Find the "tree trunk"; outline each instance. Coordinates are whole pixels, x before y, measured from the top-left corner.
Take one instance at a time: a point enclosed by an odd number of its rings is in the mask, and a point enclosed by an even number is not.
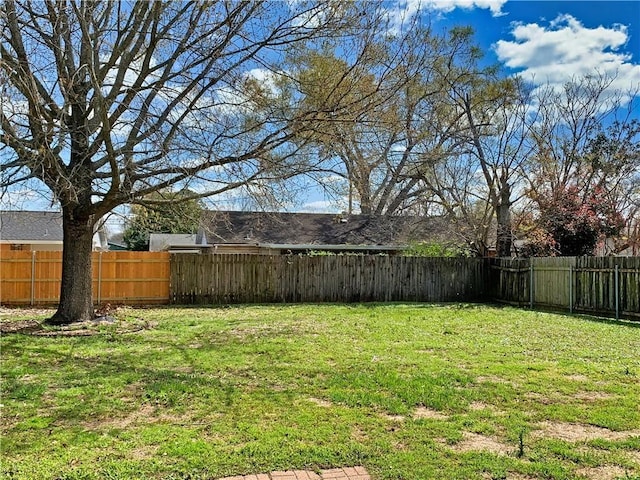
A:
[[[500,204],[496,207],[497,224],[496,255],[499,257],[510,257],[512,248],[511,218],[510,209],[511,205],[510,196],[510,189],[508,185],[503,185],[500,192]]]
[[[62,325],[94,319],[94,312],[92,294],[92,249],[93,227],[92,217],[82,219],[74,218],[72,211],[63,208],[63,253],[60,301],[57,312],[46,322],[55,325]]]

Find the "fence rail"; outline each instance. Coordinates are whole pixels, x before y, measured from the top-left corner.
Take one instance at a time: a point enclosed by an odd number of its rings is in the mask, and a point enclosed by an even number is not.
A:
[[[156,304],[169,303],[170,296],[169,281],[169,254],[165,252],[94,252],[92,256],[93,270],[93,298],[95,303]],[[60,251],[16,251],[2,253],[0,257],[0,303],[7,305],[55,305],[59,301],[62,264],[62,255]]]
[[[172,303],[179,303],[307,302],[427,301],[466,301],[483,299],[488,283],[488,260],[484,259],[402,257],[369,255],[361,256],[320,256],[316,257],[227,254],[206,255],[174,255],[171,260]]]
[[[557,257],[559,258],[497,259],[492,261],[495,288],[493,295],[495,299],[523,306],[561,308],[571,312],[575,311],[611,315],[617,318],[621,316],[640,316],[640,257]]]

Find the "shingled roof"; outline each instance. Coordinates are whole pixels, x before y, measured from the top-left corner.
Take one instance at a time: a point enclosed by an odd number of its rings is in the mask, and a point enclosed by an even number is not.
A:
[[[328,245],[379,245],[396,246],[407,245],[414,241],[432,239],[442,231],[444,220],[418,217],[385,217],[362,215],[262,212],[218,211],[204,211],[202,225],[209,244],[265,244]]]
[[[63,242],[62,216],[60,212],[38,211],[0,211],[0,240],[8,242],[31,241]]]

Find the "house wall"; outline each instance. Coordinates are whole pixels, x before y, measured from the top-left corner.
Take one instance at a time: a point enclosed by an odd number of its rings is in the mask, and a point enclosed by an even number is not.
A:
[[[4,243],[0,244],[0,252],[19,251],[62,251],[62,243],[38,243],[34,244],[26,243],[16,242],[14,243]],[[13,246],[19,246],[22,248],[16,248]]]

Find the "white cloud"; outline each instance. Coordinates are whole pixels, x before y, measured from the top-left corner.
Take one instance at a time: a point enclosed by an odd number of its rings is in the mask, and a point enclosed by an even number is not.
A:
[[[301,27],[311,29],[315,29],[319,27],[325,22],[327,15],[326,9],[330,7],[326,5],[315,6],[311,8],[307,8],[303,2],[291,2],[289,6],[294,16],[292,18],[292,25],[295,27]],[[299,9],[295,7],[302,7]]]
[[[468,9],[489,9],[494,17],[502,15],[502,7],[508,0],[428,0],[423,3],[428,9],[446,12],[450,12],[457,8]]]
[[[587,28],[577,19],[570,15],[561,15],[545,26],[534,23],[526,24],[514,24],[512,31],[513,41],[499,40],[494,47],[498,58],[507,66],[518,71],[525,78],[539,84],[548,83],[552,85],[560,85],[570,80],[589,75],[596,74],[615,79],[612,85],[614,89],[624,91],[637,87],[640,77],[640,65],[632,63],[630,54],[623,51],[629,39],[626,26],[618,24],[606,27]]]
[[[393,30],[401,30],[404,23],[409,21],[415,15],[425,11],[431,11],[445,13],[450,12],[457,8],[469,10],[474,9],[489,9],[494,17],[503,15],[502,11],[502,7],[508,0],[399,0],[391,7],[387,9],[390,22]]]

